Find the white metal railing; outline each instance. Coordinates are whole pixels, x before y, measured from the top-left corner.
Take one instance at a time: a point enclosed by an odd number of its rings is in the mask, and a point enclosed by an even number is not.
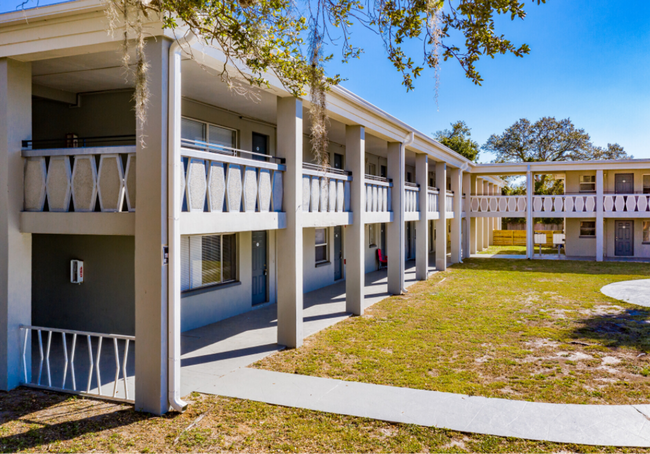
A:
[[[350,186],[352,179],[351,172],[329,167],[324,167],[313,164],[303,163],[303,211],[308,212],[350,212]]]
[[[24,159],[24,210],[31,212],[69,212],[71,204],[75,212],[94,212],[98,202],[101,212],[135,211],[135,185],[136,157],[134,145],[79,148],[25,149],[21,152]]]
[[[199,142],[182,140],[181,154],[184,162],[181,174],[183,211],[196,212],[283,212],[283,178],[286,167],[280,158]]]
[[[427,192],[428,201],[427,202],[427,208],[429,213],[435,213],[439,212],[438,200],[439,196],[439,192],[437,188],[432,187],[428,187]]]
[[[527,210],[527,196],[470,196],[470,212],[475,213],[497,213],[522,212]]]
[[[451,191],[447,191],[446,196],[446,203],[445,207],[447,213],[453,213],[454,211],[454,193]]]
[[[550,196],[533,196],[533,211],[545,213],[594,213],[596,210],[596,196],[592,195],[554,195]]]
[[[419,198],[420,186],[414,183],[406,182],[405,185],[405,212],[419,212]]]
[[[603,196],[603,211],[606,213],[617,212],[642,212],[640,213],[650,212],[650,194],[620,194],[610,195],[608,194]]]
[[[129,390],[127,368],[130,342],[135,341],[135,336],[109,334],[34,326],[21,325],[20,330],[22,334],[22,354],[21,359],[23,376],[22,385],[69,393],[93,396],[134,403],[134,396],[130,395]],[[104,394],[102,390],[101,371],[102,346],[104,339],[112,339],[115,367],[112,394]],[[76,349],[79,337],[87,342],[88,360],[87,378],[85,382],[85,389],[77,386],[77,379],[84,377],[75,368]],[[38,350],[40,358],[37,378],[30,380],[27,361],[27,353],[30,346],[30,334],[37,332]],[[53,334],[60,334],[62,343],[60,349],[63,356],[57,355],[52,355]],[[56,385],[50,360],[53,356],[58,363],[63,362],[63,366],[54,370],[59,376],[61,387]],[[123,381],[123,395],[118,387],[119,381]],[[72,341],[70,351],[68,351],[68,335]],[[97,339],[95,353],[93,353],[93,339]],[[43,343],[43,336],[44,332],[47,337],[45,349]],[[120,360],[120,342],[124,345],[122,349],[122,356]],[[70,384],[67,388],[69,370]],[[43,370],[45,366],[45,377],[43,377]],[[93,387],[93,378],[95,382]]]
[[[365,180],[366,196],[365,198],[366,202],[365,206],[366,212],[388,212],[392,211],[392,189],[393,185],[391,180],[387,178],[365,174]]]

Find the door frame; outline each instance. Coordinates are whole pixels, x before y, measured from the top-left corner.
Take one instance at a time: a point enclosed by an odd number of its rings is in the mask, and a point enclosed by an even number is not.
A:
[[[269,256],[269,231],[265,230],[261,231],[251,231],[251,248],[253,248],[254,234],[257,233],[263,233],[265,238],[265,246],[266,268],[266,273],[265,277],[266,282],[265,289],[265,297],[264,301],[257,303],[252,303],[252,306],[256,306],[270,302],[270,279]],[[251,253],[251,278],[253,274],[253,258]],[[251,302],[253,299],[253,292],[252,280],[251,283]]]
[[[614,255],[620,257],[634,257],[634,240],[635,242],[634,233],[634,223],[635,225],[634,219],[618,219],[614,221],[614,242],[615,240],[614,249]],[[618,240],[617,236],[618,228],[618,223],[625,222],[630,223],[631,229],[630,227],[631,235],[631,255],[619,255],[616,253]]]

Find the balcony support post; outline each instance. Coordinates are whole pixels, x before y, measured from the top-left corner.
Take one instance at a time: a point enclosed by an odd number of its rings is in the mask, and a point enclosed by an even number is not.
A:
[[[279,269],[277,287],[277,328],[278,344],[293,348],[301,347],[303,340],[303,223],[302,192],[303,132],[302,122],[303,114],[302,100],[294,97],[279,98],[277,100],[277,155],[286,159],[286,170],[284,176],[284,197],[283,206],[286,213],[286,228],[276,231],[277,250],[281,251],[277,259]]]
[[[415,229],[416,241],[416,279],[421,280],[426,280],[428,276],[429,259],[428,230],[428,221],[427,217],[428,209],[428,157],[425,153],[416,154],[415,171],[416,183],[420,185],[419,200],[419,206],[420,218],[416,223]]]
[[[491,219],[490,217],[485,217],[487,218],[483,218],[483,249],[487,249],[489,246],[489,235]],[[485,196],[490,196],[490,183],[484,180],[483,185],[483,192]]]
[[[4,58],[0,62],[0,390],[7,391],[17,387],[23,378],[24,370],[21,365],[21,338],[19,325],[31,325],[32,301],[32,234],[20,232],[20,213],[23,209],[24,179],[24,164],[21,155],[21,140],[31,139],[32,129],[32,64]],[[31,381],[31,349],[27,348],[26,358],[27,379]]]
[[[454,216],[451,220],[451,263],[457,263],[462,261],[461,253],[462,247],[462,189],[462,171],[458,168],[454,168],[450,170],[451,178],[451,190],[454,192],[453,207]]]
[[[447,264],[447,206],[446,194],[447,192],[446,163],[442,162],[437,162],[435,168],[436,184],[439,190],[439,218],[436,222],[436,271],[442,271],[446,270]]]
[[[470,237],[470,254],[476,254],[478,251],[478,244],[480,224],[480,217],[471,217],[469,237]],[[468,206],[468,217],[471,212],[471,195],[479,195],[478,184],[478,178],[475,174],[470,176],[471,185],[470,192],[467,194],[470,199]]]
[[[493,245],[494,244],[493,237],[493,233],[495,226],[495,222],[496,218],[494,217],[490,217],[488,223],[489,223],[488,234],[488,241],[487,245],[488,247]],[[489,195],[491,196],[495,196],[496,194],[495,187],[496,187],[493,183],[489,183]]]
[[[471,211],[471,196],[472,192],[471,189],[472,175],[467,172],[461,172],[462,176],[462,191],[465,198],[464,208],[465,210],[465,218],[463,219],[462,250],[462,259],[470,257],[471,232],[472,228],[471,226],[472,222]]]
[[[388,281],[388,293],[393,294],[402,294],[404,289],[405,257],[405,217],[404,213],[405,203],[405,148],[400,142],[388,142],[388,166],[387,170],[388,178],[391,178],[393,182],[391,207],[394,215],[393,222],[387,224],[387,233]]]
[[[351,209],[353,213],[353,224],[345,228],[346,274],[346,311],[356,315],[363,315],[363,308],[365,297],[365,214],[366,210],[365,165],[365,127],[357,125],[346,125],[346,169],[352,172],[353,178],[351,184]]]
[[[534,188],[534,181],[532,172],[529,165],[528,165],[526,185],[527,208],[526,223],[526,255],[528,259],[532,259],[534,252],[534,236],[533,209],[532,204]]]
[[[485,225],[485,217],[476,217],[476,242],[477,252],[481,252],[484,248],[484,235],[483,233]],[[482,178],[478,178],[476,184],[476,194],[479,196],[485,196],[484,185],[484,181]],[[479,199],[479,207],[481,200],[483,199]]]
[[[603,213],[604,209],[603,203],[604,201],[603,170],[599,168],[596,175],[596,190],[597,194],[596,199],[596,261],[600,262],[603,261],[604,253],[604,217]]]

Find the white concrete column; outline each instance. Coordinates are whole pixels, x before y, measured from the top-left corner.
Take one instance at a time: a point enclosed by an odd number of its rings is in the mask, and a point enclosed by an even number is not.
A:
[[[167,229],[167,167],[169,47],[172,41],[162,37],[148,40],[146,54],[150,68],[148,72],[150,95],[146,123],[137,132],[137,147],[136,188],[138,199],[147,203],[138,203],[135,220],[135,404],[136,410],[159,414],[165,413],[169,409],[167,391],[168,362],[167,325],[168,320],[167,279],[167,267],[162,264],[162,248],[168,244]]]
[[[351,197],[350,201],[353,214],[353,224],[346,227],[345,231],[346,249],[346,311],[356,315],[362,315],[365,296],[365,131],[364,127],[356,125],[352,126],[347,125],[346,130],[346,169],[352,172]]]
[[[465,217],[463,221],[464,230],[463,243],[463,258],[470,258],[471,242],[471,229],[472,231],[471,222],[471,212],[470,208],[471,204],[471,181],[472,175],[466,172],[462,172],[462,191],[465,198]]]
[[[405,218],[404,214],[405,202],[405,148],[401,143],[393,142],[389,142],[387,148],[388,162],[387,175],[393,182],[391,207],[393,212],[393,222],[388,223],[387,230],[388,283],[388,293],[393,294],[403,294],[404,286],[405,258],[405,245],[404,241],[405,231]]]
[[[476,217],[476,240],[477,252],[483,251],[484,247],[484,237],[485,217]],[[480,196],[485,196],[484,186],[484,182],[482,178],[478,178],[476,184],[476,194]]]
[[[496,218],[494,217],[490,217],[488,223],[488,241],[487,245],[488,247],[493,245],[494,241],[493,240],[493,231],[495,227],[495,222]],[[492,183],[489,183],[489,193],[492,197],[496,195],[495,187],[497,186]]]
[[[283,209],[286,213],[286,228],[277,231],[278,269],[278,282],[277,325],[278,344],[293,348],[301,346],[303,342],[303,248],[302,198],[303,130],[303,109],[302,100],[293,97],[277,98],[277,155],[285,159],[286,170],[284,176],[284,194]]]
[[[462,227],[462,172],[459,168],[454,168],[450,170],[451,178],[451,189],[454,193],[454,205],[453,209],[454,213],[454,218],[451,219],[451,263],[457,263],[462,260],[461,254],[462,244],[462,235],[461,231]]]
[[[527,255],[526,253],[528,259],[532,259],[534,252],[534,227],[532,205],[534,186],[534,182],[533,175],[530,169],[530,165],[529,164],[526,176],[527,179],[526,184],[527,204],[526,227],[527,237],[526,235]]]
[[[470,230],[469,234],[470,240],[470,254],[476,254],[479,250],[478,246],[480,226],[480,218],[476,217],[471,217],[470,222]],[[479,195],[478,186],[478,179],[476,175],[471,175],[470,179],[471,183],[471,190],[468,196],[475,195]],[[470,203],[471,205],[471,198]]]
[[[416,279],[421,280],[426,280],[428,276],[429,255],[428,234],[428,222],[427,218],[428,208],[428,156],[424,153],[416,155],[416,167],[415,171],[416,183],[420,185],[419,200],[419,205],[420,219],[415,224],[416,234]]]
[[[32,235],[20,232],[20,213],[23,207],[24,182],[24,164],[21,155],[21,140],[28,140],[32,138],[32,73],[31,64],[3,58],[0,61],[0,389],[7,391],[18,386],[22,377],[21,358],[21,339],[19,325],[31,325],[32,253]],[[27,349],[28,379],[31,379],[31,348]]]
[[[438,203],[439,211],[439,219],[435,221],[436,229],[436,251],[435,255],[436,259],[436,271],[442,271],[446,270],[447,264],[446,254],[447,248],[447,230],[446,226],[447,222],[446,209],[446,193],[447,189],[446,168],[446,163],[442,162],[437,162],[435,166],[436,184],[439,190],[439,199]]]
[[[596,179],[596,189],[597,193],[596,204],[596,261],[603,261],[604,249],[604,218],[603,211],[604,213],[603,201],[604,192],[603,181],[603,170],[597,170]]]
[[[487,249],[489,246],[490,219],[489,217],[488,217],[483,218],[483,249]],[[484,180],[483,185],[483,191],[484,195],[489,196],[490,194],[490,183]]]

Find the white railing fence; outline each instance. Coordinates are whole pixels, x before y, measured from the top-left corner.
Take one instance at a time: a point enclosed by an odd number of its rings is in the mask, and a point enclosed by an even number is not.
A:
[[[183,211],[196,212],[283,212],[283,178],[286,167],[280,158],[199,142],[183,140],[181,152],[184,163],[181,174]]]
[[[447,191],[446,196],[446,203],[445,207],[447,213],[453,213],[454,211],[454,193],[450,191]]]
[[[365,209],[366,212],[388,212],[392,211],[392,189],[393,185],[391,180],[387,178],[370,175],[365,175],[366,200]]]
[[[428,201],[427,202],[427,208],[429,213],[435,213],[439,212],[439,208],[438,201],[439,193],[438,188],[428,187],[427,192]]]
[[[329,167],[324,168],[315,164],[303,163],[303,212],[348,212],[351,210],[350,205],[350,186],[352,179],[351,172]]]
[[[650,194],[621,194],[611,195],[604,195],[603,202],[603,209],[605,213],[616,212],[650,212]]]
[[[578,195],[559,195],[555,196],[533,196],[533,212],[556,213],[592,213],[596,211],[596,196]]]
[[[521,212],[527,210],[527,201],[526,196],[470,196],[470,211],[474,213],[484,213],[488,212],[493,213]]]
[[[405,185],[405,212],[419,212],[419,195],[420,189],[419,185],[414,183],[406,182]]]
[[[134,336],[98,333],[73,330],[20,325],[22,348],[21,356],[22,366],[22,385],[62,392],[85,395],[130,403],[134,403],[134,391],[130,390],[134,383],[134,374],[128,372],[134,368],[134,349],[130,344],[136,340]],[[102,370],[104,374],[114,368],[113,381],[102,384]],[[102,349],[105,339],[113,344],[102,357]],[[31,366],[31,378],[29,375],[29,352],[32,356]],[[35,353],[39,354],[33,359]]]

